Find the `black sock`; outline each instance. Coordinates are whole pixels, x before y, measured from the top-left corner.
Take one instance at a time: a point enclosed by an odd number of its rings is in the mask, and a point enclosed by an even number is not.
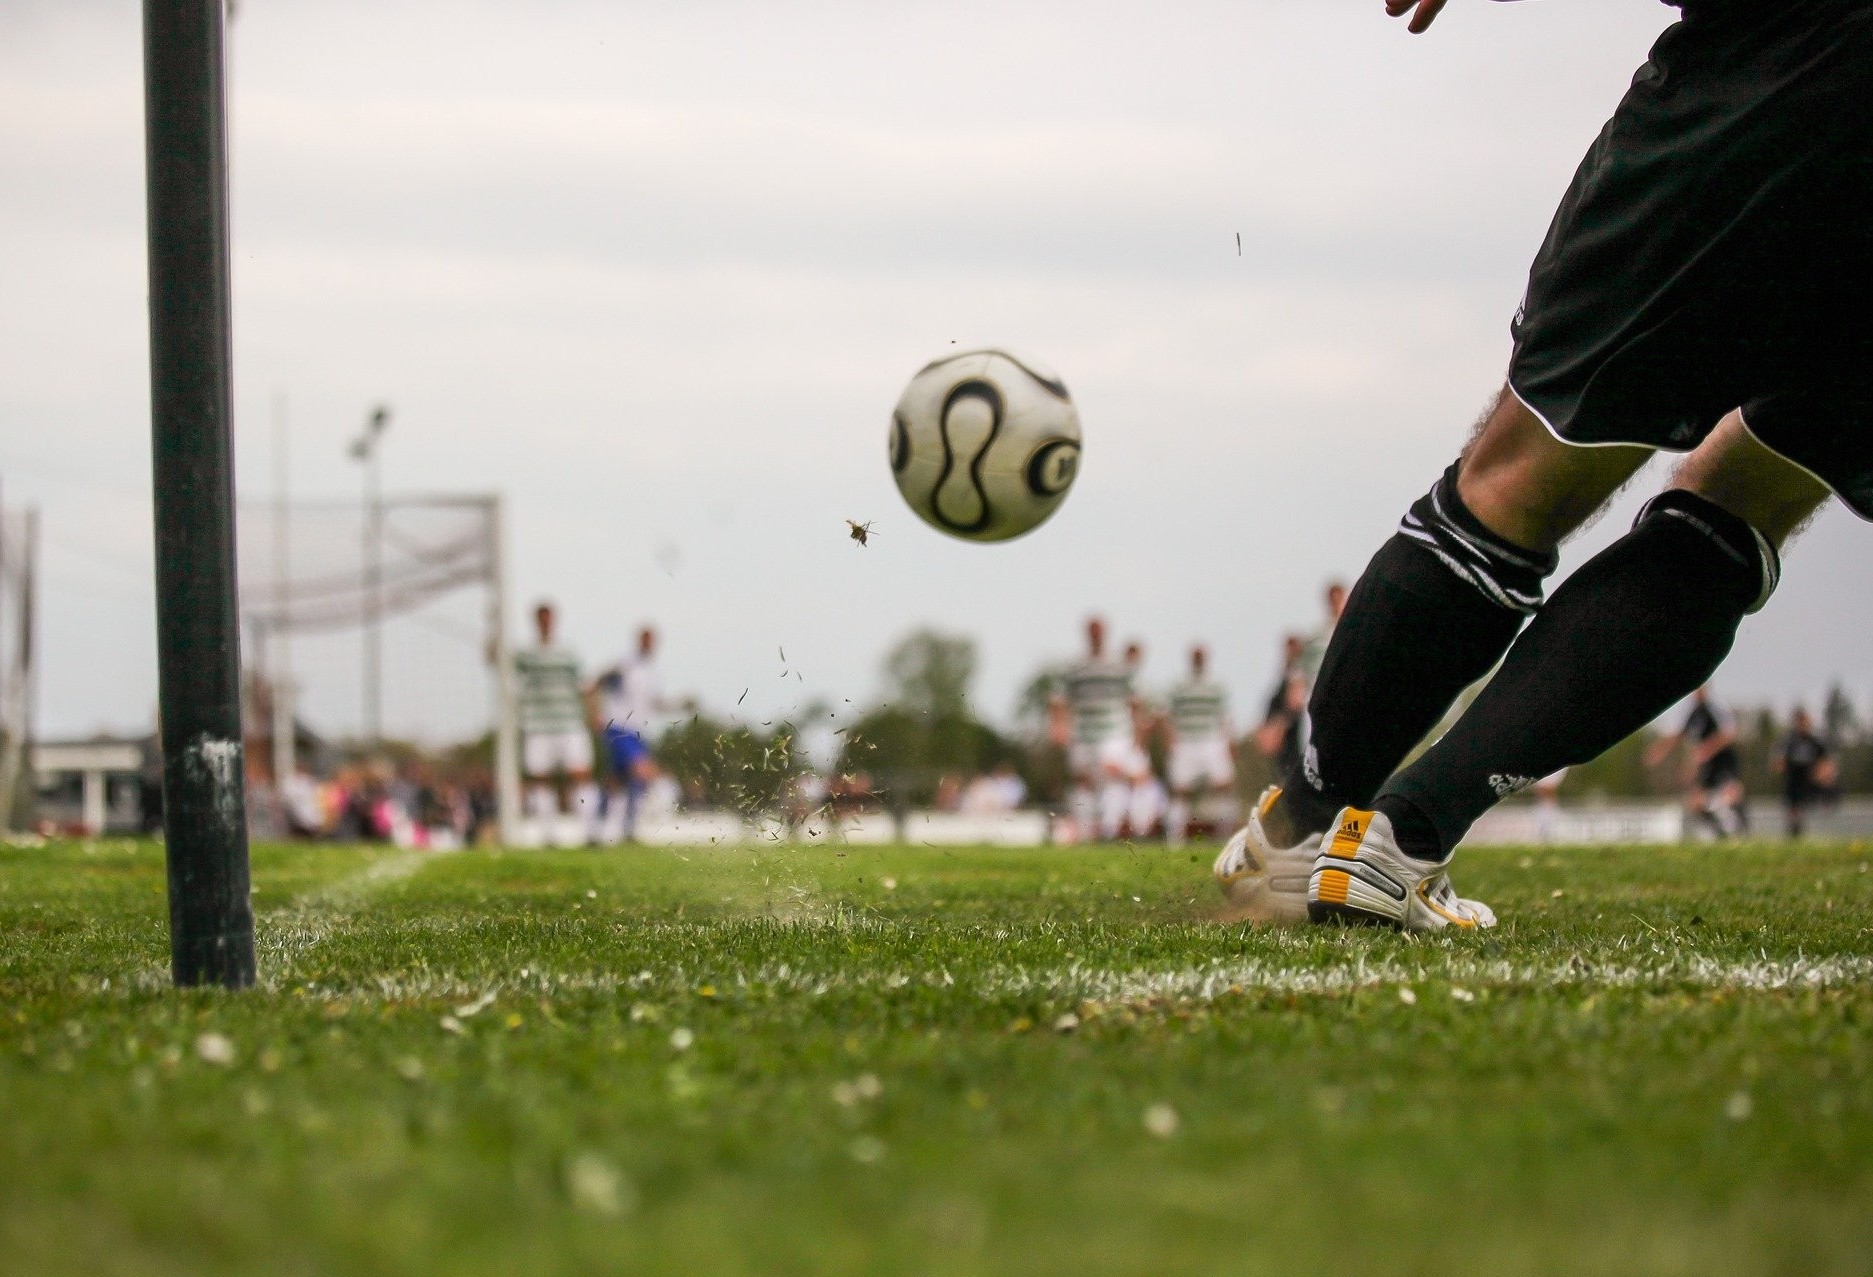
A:
[[[1542,579],[1555,568],[1555,557],[1512,546],[1485,528],[1457,497],[1457,463],[1408,511],[1397,532],[1374,556],[1349,596],[1309,700],[1310,740],[1302,760],[1284,776],[1282,805],[1295,834],[1326,830],[1342,806],[1365,808],[1408,752],[1435,726],[1458,695],[1492,668],[1541,599]]]
[[[1509,651],[1501,669],[1453,728],[1427,752],[1387,783],[1376,809],[1412,821],[1415,833],[1400,845],[1412,854],[1440,860],[1489,806],[1563,767],[1589,762],[1708,680],[1729,650],[1742,617],[1765,603],[1780,570],[1775,551],[1747,523],[1699,496],[1674,489],[1648,503],[1630,532],[1572,575]]]

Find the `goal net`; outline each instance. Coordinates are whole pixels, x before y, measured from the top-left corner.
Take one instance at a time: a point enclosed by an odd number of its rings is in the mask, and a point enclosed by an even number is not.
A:
[[[491,788],[504,835],[513,831],[518,789],[500,502],[497,496],[388,497],[379,502],[244,502],[239,509],[239,591],[247,653],[249,770],[262,784],[273,785],[299,767],[326,772],[342,761],[414,757],[457,769]]]

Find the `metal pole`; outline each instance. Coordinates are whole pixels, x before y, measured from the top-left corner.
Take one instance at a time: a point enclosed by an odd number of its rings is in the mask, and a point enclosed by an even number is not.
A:
[[[157,629],[165,831],[174,980],[182,987],[208,983],[244,988],[255,981],[255,962],[244,792],[232,470],[225,109],[222,74],[222,0],[144,0],[144,33]]]
[[[367,480],[367,537],[369,548],[367,579],[368,618],[367,625],[368,657],[366,734],[373,751],[380,747],[382,735],[382,537],[383,519],[379,453],[374,449],[366,466]]]

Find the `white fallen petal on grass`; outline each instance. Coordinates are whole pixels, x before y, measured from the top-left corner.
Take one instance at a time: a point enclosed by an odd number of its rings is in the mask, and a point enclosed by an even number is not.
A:
[[[635,1206],[636,1196],[629,1183],[605,1158],[593,1153],[582,1153],[569,1161],[566,1167],[566,1186],[569,1199],[576,1208],[599,1216],[616,1217]]]
[[[1159,1102],[1152,1104],[1145,1109],[1142,1118],[1144,1129],[1153,1136],[1162,1139],[1168,1139],[1176,1134],[1181,1124],[1177,1110],[1167,1103]]]
[[[235,1044],[226,1036],[217,1032],[206,1032],[196,1038],[194,1047],[197,1057],[206,1063],[227,1068],[235,1063],[237,1056]]]
[[[875,1074],[866,1073],[850,1081],[840,1081],[832,1086],[830,1092],[832,1099],[842,1107],[851,1108],[862,1102],[878,1099],[882,1092],[882,1084]]]
[[[471,1002],[458,1006],[455,1010],[455,1014],[462,1019],[471,1018],[492,1006],[497,997],[497,992],[490,990]]]
[[[678,1027],[672,1031],[669,1041],[671,1048],[679,1052],[688,1051],[695,1043],[695,1033],[686,1027]]]
[[[1724,1114],[1729,1121],[1739,1123],[1749,1119],[1753,1112],[1753,1099],[1747,1091],[1738,1090],[1727,1098],[1724,1108]]]

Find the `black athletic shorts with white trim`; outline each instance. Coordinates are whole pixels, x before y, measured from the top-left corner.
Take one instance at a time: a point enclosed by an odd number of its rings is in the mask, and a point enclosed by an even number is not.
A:
[[[1511,389],[1559,438],[1577,444],[1633,444],[1678,451],[1693,449],[1731,409],[1763,444],[1819,477],[1864,518],[1873,518],[1873,0],[1685,0],[1683,18],[1665,31],[1574,178],[1530,273],[1528,292],[1512,326]]]

